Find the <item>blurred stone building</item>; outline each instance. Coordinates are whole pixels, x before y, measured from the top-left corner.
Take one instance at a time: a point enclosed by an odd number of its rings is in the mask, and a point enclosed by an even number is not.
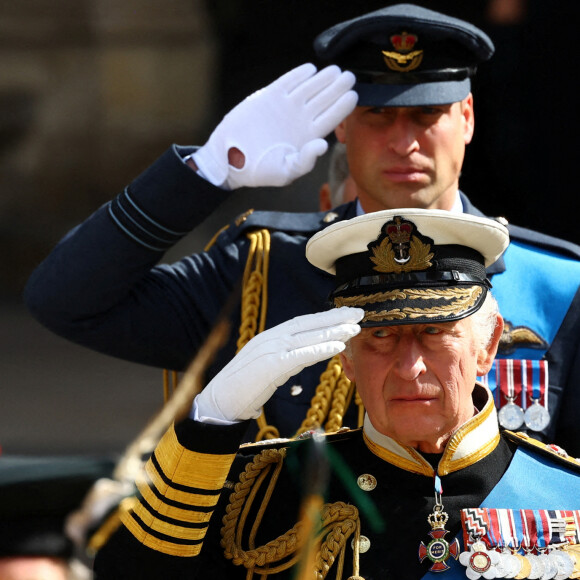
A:
[[[204,121],[211,112],[215,47],[203,0],[52,0],[24,0],[0,3],[0,243],[0,292],[5,295],[18,294],[31,269],[70,226],[82,219],[127,183],[173,142],[196,143],[204,129]]]

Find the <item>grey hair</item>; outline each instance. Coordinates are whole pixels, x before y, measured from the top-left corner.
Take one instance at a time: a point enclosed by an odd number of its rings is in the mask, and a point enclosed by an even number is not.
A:
[[[332,207],[335,207],[342,204],[342,200],[345,181],[349,175],[349,170],[346,152],[346,147],[344,143],[336,142],[333,147],[329,162],[328,181]]]
[[[482,348],[488,347],[491,341],[498,322],[497,316],[499,312],[499,306],[494,296],[488,291],[485,299],[480,309],[471,316],[474,333]]]

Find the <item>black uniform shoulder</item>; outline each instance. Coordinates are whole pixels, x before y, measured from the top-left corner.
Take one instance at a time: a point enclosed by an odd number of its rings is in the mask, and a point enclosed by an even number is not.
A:
[[[270,211],[258,211],[250,209],[237,216],[233,221],[222,229],[227,231],[231,240],[249,231],[260,229],[266,229],[272,232],[285,232],[291,234],[300,234],[309,236],[337,221],[351,218],[356,215],[356,205],[353,201],[328,211],[320,212],[292,212]]]
[[[514,432],[506,430],[502,432],[507,440],[517,447],[522,447],[536,453],[542,457],[555,464],[570,469],[580,475],[580,459],[572,457],[563,449],[555,444],[547,444],[537,440],[522,432]]]
[[[564,257],[580,260],[580,246],[572,242],[526,228],[511,224],[507,224],[511,241],[515,240],[541,248],[541,249],[555,253]]]

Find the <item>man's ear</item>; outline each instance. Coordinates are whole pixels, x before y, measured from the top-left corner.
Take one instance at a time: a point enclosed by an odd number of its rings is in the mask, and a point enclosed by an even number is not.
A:
[[[345,120],[344,120],[336,127],[334,132],[338,142],[345,144],[345,132],[346,134],[345,125]]]
[[[319,207],[320,211],[328,211],[332,208],[330,187],[328,182],[325,182],[321,187],[319,191]]]
[[[482,347],[479,351],[477,359],[477,366],[478,376],[483,376],[487,374],[491,368],[497,352],[504,325],[502,316],[498,313],[497,316],[497,323],[490,341],[487,347]]]
[[[471,92],[461,104],[461,109],[464,120],[464,141],[467,146],[472,140],[474,132],[474,111],[473,96]]]
[[[352,358],[343,351],[339,355],[343,370],[348,379],[352,382],[355,382],[355,378],[354,367],[353,363]]]

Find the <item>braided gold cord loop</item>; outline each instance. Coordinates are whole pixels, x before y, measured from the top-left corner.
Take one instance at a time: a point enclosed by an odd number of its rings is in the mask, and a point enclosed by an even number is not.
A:
[[[242,301],[241,308],[241,321],[237,346],[237,351],[241,350],[245,344],[259,332],[263,331],[265,327],[265,315],[267,307],[267,279],[269,262],[270,242],[270,235],[267,229],[255,231],[247,233],[250,243],[243,279]]]
[[[353,382],[355,398],[354,401],[358,408],[358,427],[363,427],[364,421],[365,409],[361,398],[356,388],[356,386]]]
[[[338,567],[336,577],[341,579],[344,565],[344,559],[347,539],[358,529],[358,513],[355,520],[351,514],[344,515],[343,503],[337,501],[337,504],[329,504],[331,508],[338,505],[338,509],[343,516],[339,521],[334,523],[330,526],[330,530],[321,546],[320,555],[315,572],[317,577],[321,580],[325,578],[338,556]],[[347,507],[353,508],[352,505]]]
[[[252,578],[255,573],[264,577],[281,572],[295,565],[299,560],[306,537],[304,520],[300,521],[285,533],[259,547],[255,547],[255,538],[279,476],[286,453],[285,449],[269,449],[261,452],[248,464],[235,485],[223,518],[221,533],[225,557],[232,560],[233,564],[244,566],[248,571],[248,578]],[[341,502],[331,504],[324,504],[321,511],[321,528],[317,535],[324,538],[316,558],[315,578],[324,579],[338,557],[341,578],[346,544],[349,537],[354,534],[357,543],[360,525],[357,507]],[[252,505],[256,498],[259,490],[269,475],[271,476],[250,532],[248,542],[248,549],[242,548],[242,537]],[[353,573],[358,575],[358,558],[354,558]]]
[[[270,233],[267,229],[255,230],[247,233],[250,244],[243,280],[243,285],[241,311],[241,321],[237,346],[237,352],[258,333],[264,330],[266,321],[267,303],[267,293],[270,247],[271,242]],[[279,438],[279,432],[276,427],[269,425],[262,409],[262,414],[256,419],[259,429],[256,441]]]
[[[333,432],[339,430],[343,425],[345,412],[348,408],[352,398],[354,387],[342,370],[332,397],[331,406],[325,428],[325,432]]]
[[[260,428],[255,438],[255,441],[259,441],[266,440],[276,439],[280,438],[280,434],[278,430],[275,426],[267,424],[264,415],[263,415],[256,420]]]
[[[253,461],[247,465],[235,486],[223,520],[223,526],[221,531],[222,539],[221,543],[226,558],[231,559],[235,565],[242,565],[248,569],[265,566],[281,560],[289,555],[294,554],[300,546],[300,530],[303,526],[298,523],[288,532],[263,546],[246,550],[241,547],[241,539],[247,515],[258,490],[273,465],[281,466],[285,454],[285,449],[271,449],[265,450],[255,457]],[[276,469],[265,498],[262,502],[251,533],[252,544],[280,470]],[[295,559],[276,567],[258,571],[258,573],[271,574],[284,570],[294,565]]]
[[[299,434],[311,430],[320,428],[323,424],[329,410],[333,393],[335,389],[342,372],[342,369],[338,355],[330,359],[325,370],[321,375],[319,384],[311,401],[310,407],[306,416],[296,434]]]
[[[237,346],[237,353],[257,334],[260,304],[260,297],[262,292],[263,282],[262,273],[254,271],[249,277],[248,282],[244,284],[244,289],[242,294],[241,315],[241,321]]]

